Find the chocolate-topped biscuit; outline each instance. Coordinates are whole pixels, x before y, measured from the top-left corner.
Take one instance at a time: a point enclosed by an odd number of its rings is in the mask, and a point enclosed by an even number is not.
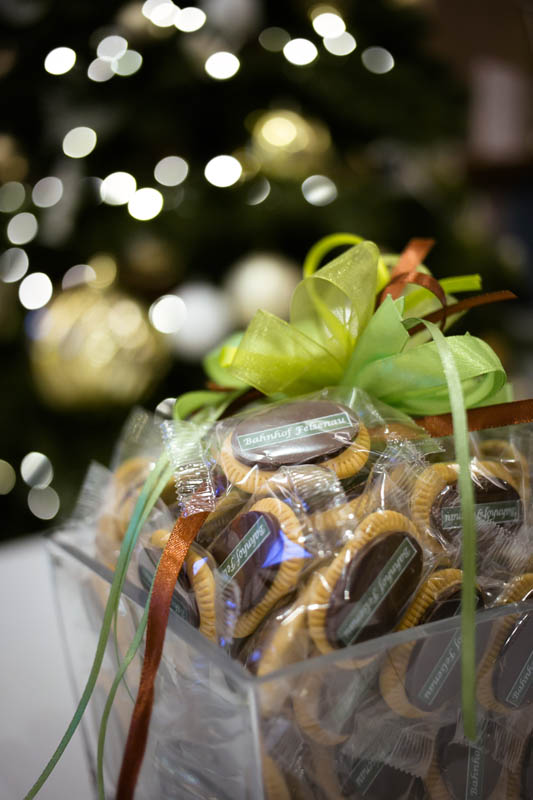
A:
[[[530,800],[533,796],[533,734],[530,734],[526,742],[521,766],[520,779],[520,791],[519,800]]]
[[[198,628],[200,623],[200,617],[194,591],[188,576],[186,565],[180,571],[171,600],[171,609],[193,627]],[[160,557],[162,552],[154,548],[143,548],[139,556],[138,565],[139,578],[144,588],[148,591],[150,590]]]
[[[431,800],[503,800],[506,796],[506,775],[501,763],[495,760],[489,748],[488,741],[491,735],[492,723],[485,720],[481,727],[476,743],[456,741],[456,724],[441,728],[436,739],[434,757],[427,779],[427,786]]]
[[[529,611],[518,615],[513,614],[495,623],[490,645],[482,665],[478,682],[478,699],[486,708],[503,713],[508,713],[531,706],[533,702],[533,612]],[[498,599],[498,605],[533,600],[533,574],[529,573],[511,580]]]
[[[223,443],[221,453],[221,464],[229,480],[252,493],[281,467],[308,464],[319,464],[334,470],[340,479],[350,476],[359,471],[368,458],[369,437],[364,425],[349,407],[336,402],[324,400],[301,400],[272,406],[256,414],[243,416]]]
[[[335,751],[334,760],[339,792],[336,796],[352,800],[414,800],[422,800],[426,796],[423,782],[420,778],[377,759],[358,757],[346,747],[338,746]]]
[[[460,679],[461,641],[459,628],[443,633],[434,633],[430,637],[400,645],[390,650],[380,675],[381,694],[391,709],[402,716],[416,718],[438,711],[446,703],[456,699],[460,691]],[[434,573],[423,583],[398,626],[398,631],[460,615],[462,572],[455,569],[444,569]],[[485,649],[490,630],[488,624],[478,625],[476,632],[477,655],[479,660]],[[485,607],[483,593],[477,588],[477,609]]]
[[[411,499],[411,506],[414,518],[421,528],[430,532],[437,546],[439,541],[447,547],[457,548],[460,543],[462,528],[462,517],[458,487],[458,465],[451,463],[438,463],[430,466],[423,471],[415,483]],[[524,517],[523,504],[515,478],[503,464],[495,461],[473,462],[471,466],[471,474],[474,490],[476,526],[479,534],[486,533],[490,534],[496,529],[510,536],[521,527]]]
[[[216,569],[222,582],[232,581],[238,589],[238,616],[234,634],[239,638],[250,635],[277,601],[295,587],[305,562],[311,555],[299,542],[301,526],[292,509],[283,501],[273,498],[263,498],[252,505],[250,509],[238,515],[217,538],[209,550],[217,565]]]
[[[414,525],[406,516],[394,511],[378,511],[367,516],[357,528],[353,536],[328,566],[316,572],[312,583],[311,602],[308,614],[310,633],[318,649],[325,653],[379,636],[393,629],[400,619],[404,609],[420,583],[424,566],[424,552]]]

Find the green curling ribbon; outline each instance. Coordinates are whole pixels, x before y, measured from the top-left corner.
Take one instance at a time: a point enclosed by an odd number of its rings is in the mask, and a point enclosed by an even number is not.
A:
[[[219,363],[230,375],[270,396],[275,395],[294,396],[338,384],[358,387],[402,412],[415,416],[445,413],[451,410],[447,381],[435,343],[422,333],[410,338],[403,326],[403,316],[420,316],[435,309],[435,299],[429,300],[427,290],[417,290],[418,300],[412,293],[394,302],[389,296],[374,313],[376,294],[383,282],[382,269],[389,257],[381,257],[375,244],[364,240],[349,249],[317,272],[313,271],[327,250],[342,243],[341,239],[349,234],[339,234],[317,243],[304,263],[306,276],[293,293],[289,323],[268,312],[259,309],[237,345],[220,348]],[[467,335],[446,337],[459,375],[467,409],[486,404],[502,390],[506,382],[505,372],[498,357],[484,341]],[[447,286],[456,291],[469,291],[480,287],[479,275],[445,279]],[[421,265],[421,271],[429,271]]]
[[[465,735],[472,741],[476,741],[476,662],[475,658],[476,644],[475,628],[476,602],[476,537],[474,492],[470,474],[470,459],[467,417],[462,383],[455,356],[449,341],[435,324],[421,319],[411,319],[404,321],[406,329],[422,322],[431,335],[447,381],[453,422],[453,431],[456,460],[459,466],[458,482],[462,520],[462,567],[463,573],[461,603],[461,673],[463,722]]]

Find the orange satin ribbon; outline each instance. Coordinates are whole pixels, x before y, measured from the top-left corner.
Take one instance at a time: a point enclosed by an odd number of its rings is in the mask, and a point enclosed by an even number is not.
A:
[[[208,515],[207,510],[187,517],[181,517],[177,520],[160,560],[154,582],[150,603],[147,626],[145,651],[139,688],[131,720],[121,768],[117,791],[116,800],[132,800],[144,755],[153,705],[155,679],[161,659],[171,600],[178,576],[191,543]]]

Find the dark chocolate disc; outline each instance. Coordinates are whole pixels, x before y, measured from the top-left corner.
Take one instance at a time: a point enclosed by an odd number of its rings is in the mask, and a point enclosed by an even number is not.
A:
[[[510,533],[514,533],[519,529],[523,519],[523,510],[520,495],[510,483],[496,476],[490,478],[475,472],[473,476],[476,525],[478,531],[491,530],[496,526]],[[447,485],[437,496],[432,505],[430,513],[430,519],[433,530],[441,534],[445,541],[452,543],[460,535],[462,528],[462,519],[457,481]]]
[[[404,800],[421,800],[426,795],[422,781],[418,778],[381,761],[355,757],[350,751],[341,746],[336,750],[335,765],[340,792],[342,797],[351,800]]]
[[[493,690],[495,698],[502,704],[509,708],[517,709],[533,703],[533,612],[521,615],[510,631],[495,661],[493,669]],[[533,590],[522,599],[527,600],[533,598]]]
[[[244,613],[258,604],[272,585],[283,559],[284,537],[277,520],[272,514],[255,511],[249,511],[236,517],[217,539],[210,550],[217,563],[219,570],[226,578],[234,580],[240,589],[240,612]]]
[[[280,467],[308,463],[318,463],[336,456],[345,450],[357,437],[359,430],[358,418],[349,407],[329,401],[298,401],[273,407],[262,413],[247,417],[237,424],[231,439],[233,454],[238,461],[249,466],[256,466],[264,470],[275,471]]]
[[[423,551],[417,539],[407,532],[395,531],[379,534],[356,552],[333,588],[326,613],[326,635],[331,647],[338,648],[380,636],[393,629],[419,583],[423,565]]]
[[[171,609],[192,626],[198,629],[200,622],[198,608],[193,589],[188,577],[185,565],[179,573],[171,601]],[[144,548],[139,557],[138,567],[139,577],[144,588],[149,592],[161,553],[162,552],[152,548]]]
[[[411,652],[405,677],[405,690],[411,704],[424,711],[428,712],[440,707],[451,699],[456,697],[460,690],[461,674],[460,664],[461,654],[460,629],[452,631],[434,634],[429,638],[418,641]],[[439,595],[437,599],[428,607],[418,623],[420,625],[459,615],[461,604],[461,591],[460,584],[455,584]],[[478,662],[485,648],[489,631],[489,625],[478,625],[476,642]],[[477,591],[477,609],[484,608],[483,595]]]
[[[476,744],[464,744],[453,742],[456,731],[456,725],[447,726],[439,731],[436,744],[436,757],[442,779],[449,793],[451,800],[501,800],[501,796],[493,794],[497,786],[502,768],[500,764],[495,761],[488,749],[489,724],[481,731]]]

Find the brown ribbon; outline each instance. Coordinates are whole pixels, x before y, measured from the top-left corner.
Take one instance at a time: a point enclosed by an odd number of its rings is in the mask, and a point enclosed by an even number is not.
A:
[[[139,688],[131,720],[121,768],[117,791],[116,800],[132,800],[144,755],[153,705],[155,679],[161,659],[171,600],[178,576],[191,543],[208,515],[207,511],[178,519],[172,531],[168,542],[162,554],[155,577],[150,603],[147,626],[145,651]]]
[[[533,399],[496,404],[467,410],[468,424],[468,430],[474,431],[525,423],[533,422]],[[447,436],[453,434],[453,425],[451,413],[438,415],[431,415],[415,419],[417,423],[421,426],[433,437]]]
[[[378,305],[381,304],[388,295],[394,300],[398,299],[408,284],[416,284],[426,289],[434,294],[442,305],[442,309],[438,311],[441,329],[444,329],[448,309],[446,295],[438,281],[432,276],[417,271],[418,266],[424,259],[434,245],[434,239],[422,239],[414,238],[408,242],[391,274],[389,283],[383,290],[379,298]]]
[[[446,312],[447,316],[451,316],[478,306],[515,299],[518,299],[515,294],[507,290],[502,290],[497,292],[485,293],[467,298],[460,301],[447,307]],[[425,321],[436,322],[443,317],[444,309],[439,309],[424,317]],[[409,334],[413,335],[425,329],[424,324],[419,324],[409,330]]]

